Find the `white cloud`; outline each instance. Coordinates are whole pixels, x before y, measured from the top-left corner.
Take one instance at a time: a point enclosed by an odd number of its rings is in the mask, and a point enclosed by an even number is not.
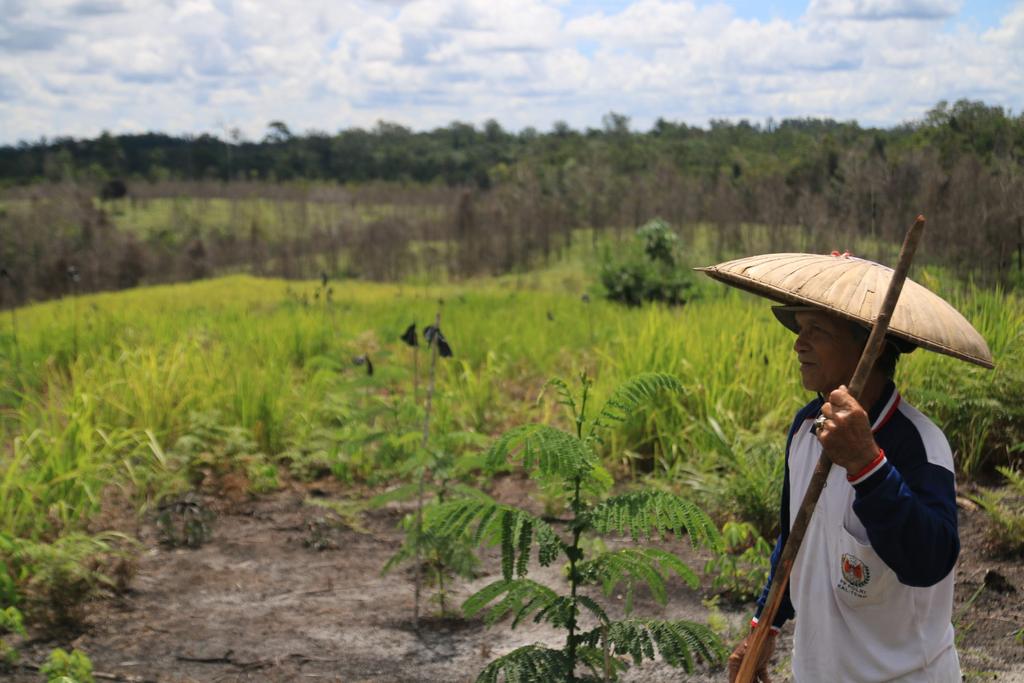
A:
[[[871,21],[880,21],[897,19],[918,20],[939,20],[956,16],[961,3],[955,0],[811,0],[807,15],[814,16]]]
[[[546,130],[555,119],[592,127],[610,110],[626,113],[640,128],[661,117],[702,124],[710,118],[823,116],[889,125],[920,116],[940,99],[979,98],[1020,111],[1024,104],[1024,6],[1013,7],[996,27],[980,30],[959,19],[960,3],[949,0],[813,0],[798,20],[747,20],[725,3],[707,4],[684,0],[636,0],[617,11],[571,12],[567,0],[313,0],[293,5],[267,0],[32,0],[0,0],[0,143],[48,135],[95,135],[101,130],[219,131],[222,126],[241,126],[249,139],[260,139],[269,120],[283,119],[295,130],[372,126],[380,118],[423,129],[458,120],[481,122],[491,116],[512,129],[530,125]]]
[[[357,59],[369,62],[393,62],[401,60],[403,53],[403,42],[401,33],[398,27],[382,18],[374,17],[366,22],[351,38],[351,43],[354,47]]]
[[[712,5],[699,8],[692,2],[675,2],[667,0],[638,0],[619,14],[606,15],[602,12],[572,20],[566,30],[572,35],[598,40],[605,44],[647,47],[674,46],[684,45],[687,37],[701,36],[711,40],[719,37],[734,19],[733,13],[726,5]]]
[[[1018,60],[1024,58],[1024,4],[1017,4],[1003,19],[1000,26],[984,33],[982,39],[987,43],[1012,50],[1012,55],[1016,56]]]

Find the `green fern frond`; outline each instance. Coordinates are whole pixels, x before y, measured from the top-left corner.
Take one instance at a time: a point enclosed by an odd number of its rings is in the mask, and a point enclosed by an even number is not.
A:
[[[626,582],[627,588],[626,609],[627,613],[631,610],[633,594],[636,584],[645,583],[650,589],[653,597],[661,604],[667,604],[666,582],[673,572],[682,579],[692,588],[699,586],[699,578],[696,573],[672,553],[660,549],[650,548],[630,548],[617,551],[603,553],[578,565],[581,576],[585,581],[600,582],[606,595],[610,595],[620,583]]]
[[[559,378],[551,378],[545,384],[538,398],[538,402],[541,400],[548,387],[555,387],[559,397],[558,404],[568,407],[572,414],[574,419],[578,416],[578,408],[572,393],[571,389],[565,381]]]
[[[538,560],[543,567],[551,564],[563,550],[564,544],[548,523],[521,509],[498,503],[490,499],[476,498],[451,501],[430,509],[425,520],[424,529],[426,533],[442,538],[458,538],[466,535],[474,546],[484,542],[501,544],[502,552],[502,571],[504,579],[509,580],[515,575],[524,576],[527,572],[528,555],[532,544],[537,546]]]
[[[578,604],[583,606],[589,611],[602,623],[609,623],[609,618],[606,612],[590,597],[583,595],[578,595],[577,600]]]
[[[578,614],[576,605],[570,596],[558,596],[554,601],[536,614],[534,621],[537,622],[546,621],[556,628],[567,628],[571,621],[572,617]]]
[[[1018,471],[1008,467],[1000,466],[996,468],[999,473],[1004,476],[1011,488],[1015,489],[1018,495],[1024,496],[1024,471]]]
[[[609,656],[605,662],[604,650],[599,646],[579,646],[577,650],[577,660],[592,672],[593,677],[576,677],[579,682],[589,681],[601,682],[618,680],[619,675],[629,669],[629,663],[622,658]],[[607,662],[607,677],[604,673]]]
[[[548,425],[532,424],[515,427],[504,433],[489,449],[486,458],[488,469],[496,469],[506,464],[510,456],[521,457],[525,471],[537,470],[541,476],[572,480],[586,476],[596,462],[596,457],[590,448],[574,436]]]
[[[502,598],[489,609],[484,621],[488,625],[492,625],[509,614],[514,614],[512,628],[516,627],[522,620],[536,613],[535,621],[546,619],[558,626],[562,625],[567,617],[565,601],[549,588],[529,579],[502,580],[493,582],[468,598],[462,605],[463,613],[471,619],[500,597]]]
[[[477,683],[498,683],[499,679],[507,683],[546,683],[565,680],[572,675],[571,665],[567,656],[563,651],[550,649],[537,645],[528,645],[519,648],[491,662],[478,676]]]
[[[592,509],[581,516],[583,523],[600,533],[618,532],[629,533],[634,541],[650,537],[656,533],[662,535],[670,532],[676,535],[688,534],[694,545],[718,549],[721,544],[720,533],[709,516],[693,503],[666,491],[646,490],[616,496],[596,505]]]
[[[664,373],[643,373],[633,377],[617,387],[611,396],[606,402],[591,424],[585,441],[601,440],[597,430],[612,427],[627,420],[631,413],[641,406],[651,402],[660,395],[666,392],[679,393],[685,390],[684,386],[677,377]]]
[[[520,579],[495,581],[469,597],[462,606],[465,616],[472,618],[492,604],[484,620],[490,626],[510,614],[515,615],[510,627],[514,628],[526,618],[533,614],[533,621],[538,623],[545,621],[557,628],[565,628],[579,611],[577,606],[582,606],[602,623],[609,623],[608,615],[594,600],[586,596],[577,596],[574,603],[572,596],[560,596],[548,587],[528,579]],[[497,603],[492,605],[497,598],[501,598]]]
[[[611,623],[607,627],[607,638],[612,652],[617,655],[629,655],[635,664],[639,664],[645,659],[654,660],[656,651],[671,666],[683,668],[687,672],[692,672],[697,662],[701,661],[714,666],[722,665],[726,656],[726,651],[713,631],[705,625],[687,621],[672,621],[637,619]],[[588,633],[588,639],[599,642],[600,628]]]

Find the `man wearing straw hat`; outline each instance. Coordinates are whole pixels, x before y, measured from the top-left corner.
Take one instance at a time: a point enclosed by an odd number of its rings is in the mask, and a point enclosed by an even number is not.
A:
[[[772,571],[751,626],[773,630],[758,660],[756,680],[769,681],[768,665],[774,646],[774,633],[795,616],[792,668],[796,683],[857,682],[952,683],[961,681],[951,622],[954,582],[953,570],[959,551],[953,457],[941,429],[902,399],[892,380],[898,356],[920,346],[989,367],[993,364],[985,342],[964,318],[943,300],[908,279],[890,324],[885,349],[872,369],[857,401],[847,388],[864,346],[892,271],[878,264],[842,255],[770,254],[729,262],[701,270],[713,278],[786,304],[772,308],[778,320],[797,335],[794,346],[803,386],[818,396],[798,412],[788,434],[781,512],[781,534],[772,557]],[[781,605],[771,624],[758,624],[788,533],[823,448],[833,464],[795,559]],[[754,632],[730,656],[730,682],[735,679]]]

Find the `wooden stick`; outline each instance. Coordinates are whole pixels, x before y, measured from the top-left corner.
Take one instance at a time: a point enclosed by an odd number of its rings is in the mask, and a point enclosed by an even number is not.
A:
[[[758,663],[761,658],[770,629],[781,603],[792,567],[815,507],[831,469],[832,463],[827,454],[822,452],[791,528],[788,538],[781,555],[764,608],[757,623],[763,628],[754,629],[753,638],[741,664],[736,683],[753,683]],[[850,394],[858,401],[874,366],[884,347],[884,339],[925,224],[925,217],[920,214],[907,233],[894,271],[878,315],[849,385]]]

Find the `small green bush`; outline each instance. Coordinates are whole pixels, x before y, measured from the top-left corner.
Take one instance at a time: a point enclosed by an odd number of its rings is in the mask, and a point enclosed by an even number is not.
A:
[[[190,413],[188,431],[176,440],[172,452],[183,464],[183,471],[190,484],[197,488],[206,487],[216,491],[229,475],[238,474],[245,478],[248,491],[252,493],[266,493],[280,488],[277,470],[266,454],[262,452],[252,431],[241,426],[223,424],[221,415],[217,410],[204,413],[196,412]]]
[[[419,432],[410,426],[420,419],[422,411],[411,399],[396,397],[388,401],[376,398],[367,401],[356,389],[328,394],[321,400],[313,415],[303,419],[295,435],[289,438],[284,450],[275,459],[287,468],[292,476],[305,481],[311,481],[331,475],[346,483],[380,483],[393,477],[399,464],[407,460],[419,438]]]
[[[692,273],[678,262],[678,238],[664,221],[655,218],[637,230],[635,243],[625,250],[622,255],[613,257],[610,252],[606,252],[601,265],[600,278],[608,299],[632,306],[638,306],[645,302],[661,302],[673,305],[683,305],[689,298],[693,283]]]
[[[751,524],[743,522],[726,522],[722,529],[722,535],[725,546],[723,550],[707,562],[704,569],[705,573],[712,576],[712,589],[719,592],[728,599],[738,603],[744,603],[756,600],[769,577],[772,548]]]
[[[51,653],[48,659],[40,668],[40,673],[46,676],[47,683],[94,683],[93,670],[93,665],[87,654],[75,649],[69,654],[61,648],[56,648]]]
[[[19,609],[35,623],[50,629],[71,629],[79,627],[85,618],[85,603],[105,589],[116,590],[120,583],[110,576],[127,559],[132,541],[122,534],[108,532],[92,536],[76,533],[65,535],[50,543],[21,539],[0,535],[0,567],[7,566],[6,572],[12,580]]]
[[[23,618],[21,612],[13,606],[0,610],[0,636],[5,634],[11,633],[23,636],[27,634],[23,624]],[[9,665],[13,664],[17,661],[18,655],[17,651],[13,648],[1,637],[0,638],[0,669],[4,664]]]

